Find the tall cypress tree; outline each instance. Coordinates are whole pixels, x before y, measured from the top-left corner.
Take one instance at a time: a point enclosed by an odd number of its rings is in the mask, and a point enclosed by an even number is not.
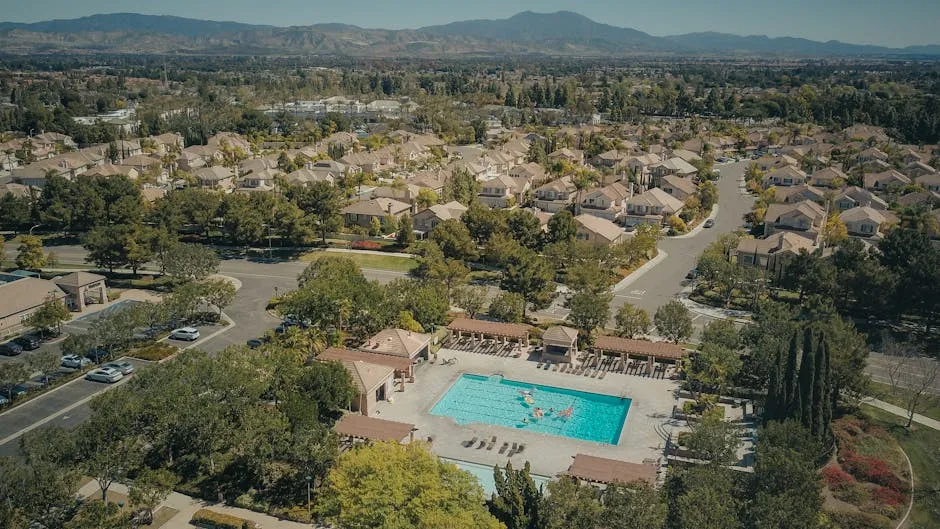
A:
[[[798,383],[798,393],[800,400],[800,419],[803,426],[809,429],[812,428],[813,419],[813,402],[814,378],[816,366],[814,355],[812,330],[807,327],[804,331],[804,335],[802,343],[803,348],[803,352],[800,364]]]
[[[832,386],[830,364],[830,354],[828,342],[823,339],[821,350],[817,355],[821,357],[820,368],[816,376],[823,380],[820,416],[820,427],[818,437],[821,441],[825,442],[829,439],[830,433],[829,424],[830,426],[832,415],[832,407],[833,399],[831,394],[833,390]]]
[[[786,403],[784,399],[781,377],[782,377],[782,350],[778,349],[775,356],[775,360],[770,373],[767,398],[765,402],[763,419],[765,424],[772,420],[780,420],[785,411]]]
[[[817,343],[816,352],[814,360],[814,375],[812,411],[811,424],[811,431],[815,437],[820,438],[825,426],[823,423],[824,419],[824,415],[823,410],[827,396],[826,391],[826,375],[824,365],[823,366],[827,345],[822,335],[820,335]]]
[[[799,338],[798,331],[795,330],[790,341],[787,361],[784,371],[784,378],[782,383],[783,403],[779,411],[781,418],[788,416],[792,417],[794,416],[798,417],[799,410],[799,406],[795,404],[795,400],[797,393],[797,372],[799,348]]]

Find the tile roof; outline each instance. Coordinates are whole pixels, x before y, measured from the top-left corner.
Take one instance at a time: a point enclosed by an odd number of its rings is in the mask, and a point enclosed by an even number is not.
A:
[[[578,335],[578,330],[567,326],[551,326],[542,334],[542,341],[547,344],[567,347],[576,342]]]
[[[316,355],[318,360],[337,361],[343,362],[348,361],[360,361],[392,368],[399,371],[409,371],[411,364],[410,359],[381,354],[372,353],[364,351],[338,348],[330,347]]]
[[[589,214],[583,214],[574,218],[574,221],[583,228],[611,242],[615,241],[623,236],[623,231],[619,226],[608,220]]]
[[[31,277],[27,277],[0,285],[0,318],[4,318],[32,309],[41,305],[53,295],[59,300],[65,297],[64,292],[52,281]]]
[[[55,279],[54,281],[57,285],[61,285],[77,287],[85,286],[95,282],[105,280],[106,278],[100,275],[82,271],[77,271]]]
[[[381,331],[365,342],[359,349],[364,351],[407,358],[411,358],[417,354],[422,348],[428,345],[431,339],[430,335],[408,331],[400,329],[386,329]]]
[[[487,321],[465,318],[457,318],[448,325],[448,330],[455,332],[459,331],[462,332],[485,334],[502,337],[524,339],[532,328],[528,325],[509,323]]]

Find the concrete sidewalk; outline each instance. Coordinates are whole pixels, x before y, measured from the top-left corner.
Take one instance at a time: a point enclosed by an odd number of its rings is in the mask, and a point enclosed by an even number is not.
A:
[[[207,508],[213,511],[238,517],[256,522],[262,529],[307,529],[324,526],[307,524],[280,519],[261,513],[217,503],[211,503],[174,492],[160,505],[180,511],[159,528],[162,529],[192,529],[193,526],[189,523],[194,513],[200,509]],[[89,496],[93,499],[100,499],[100,489],[94,479],[79,490],[79,495],[84,498]],[[115,483],[108,490],[125,495],[128,495],[128,487],[122,484]]]
[[[909,416],[907,410],[898,406],[876,399],[869,397],[865,397],[862,402],[905,419]],[[915,414],[913,418],[913,422],[936,430],[940,430],[940,421],[919,414]]]
[[[677,295],[676,299],[689,309],[691,312],[717,319],[732,319],[735,323],[744,324],[751,323],[751,312],[728,309],[724,309],[702,304],[688,298],[693,290],[691,286],[687,286]]]

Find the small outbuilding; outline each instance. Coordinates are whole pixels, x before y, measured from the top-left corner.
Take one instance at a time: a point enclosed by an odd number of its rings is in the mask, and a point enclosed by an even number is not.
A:
[[[541,356],[543,361],[567,363],[571,363],[577,355],[577,350],[578,330],[567,326],[554,326],[547,329],[542,336],[543,347]]]
[[[106,280],[104,276],[82,271],[77,271],[58,278],[54,279],[55,284],[66,294],[66,304],[71,311],[83,312],[88,304],[102,304],[108,302]]]

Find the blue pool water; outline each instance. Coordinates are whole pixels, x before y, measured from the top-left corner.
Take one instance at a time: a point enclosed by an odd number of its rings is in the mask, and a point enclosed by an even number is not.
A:
[[[431,410],[432,415],[453,417],[458,424],[483,423],[609,444],[617,444],[631,403],[631,399],[540,385],[504,379],[500,376],[487,376],[463,374]],[[570,417],[560,416],[559,411],[571,409]],[[536,407],[544,412],[541,418],[536,417]],[[522,392],[528,392],[531,396],[529,403]]]
[[[484,491],[485,496],[488,498],[497,491],[496,490],[493,467],[470,462],[444,458],[440,458],[444,461],[455,464],[458,468],[471,474],[479,481]],[[548,477],[532,474],[530,475],[536,486],[544,490],[545,485],[552,479]]]

